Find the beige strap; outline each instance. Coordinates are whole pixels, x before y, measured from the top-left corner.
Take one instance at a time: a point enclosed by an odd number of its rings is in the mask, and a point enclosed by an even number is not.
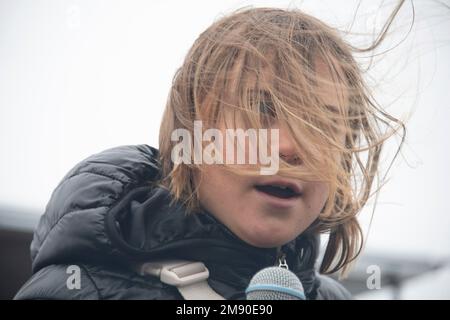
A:
[[[165,261],[150,262],[142,264],[137,268],[140,275],[151,275],[159,277],[162,282],[176,287],[185,300],[225,300],[222,296],[215,292],[209,285],[207,281],[210,272],[202,262],[197,262],[178,260],[167,260]]]

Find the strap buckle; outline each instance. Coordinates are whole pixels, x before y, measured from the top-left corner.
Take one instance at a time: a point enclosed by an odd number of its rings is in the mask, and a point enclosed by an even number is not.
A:
[[[181,286],[185,286],[206,280],[209,276],[209,272],[205,265],[201,262],[180,261],[175,260],[171,261],[150,262],[142,264],[139,271],[140,275],[150,274],[159,277],[161,281],[167,284],[172,285],[177,287]]]

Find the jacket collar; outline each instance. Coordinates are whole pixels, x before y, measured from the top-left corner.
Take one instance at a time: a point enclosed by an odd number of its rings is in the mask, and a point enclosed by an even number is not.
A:
[[[209,270],[211,282],[226,283],[231,286],[242,295],[252,276],[261,269],[269,266],[278,265],[279,259],[284,257],[290,269],[300,277],[307,295],[312,294],[314,287],[314,265],[317,255],[318,237],[304,235],[278,248],[257,248],[246,243],[233,234],[230,230],[209,213],[205,211],[186,214],[186,209],[179,203],[172,204],[168,190],[158,187],[143,186],[133,190],[109,212],[105,220],[105,226],[112,244],[116,247],[132,261],[148,261],[162,259],[182,259],[203,262]]]

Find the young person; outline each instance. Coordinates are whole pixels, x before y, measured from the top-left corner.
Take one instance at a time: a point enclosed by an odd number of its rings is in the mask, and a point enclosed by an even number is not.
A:
[[[356,49],[345,42],[337,31],[319,20],[300,11],[269,8],[252,8],[237,11],[217,21],[198,37],[174,79],[160,130],[160,150],[146,145],[122,146],[98,153],[81,162],[66,175],[54,191],[38,226],[31,247],[34,274],[18,293],[15,299],[183,299],[178,289],[154,275],[138,273],[136,266],[146,262],[178,259],[203,263],[209,271],[208,284],[216,293],[226,299],[244,299],[246,287],[254,274],[263,268],[283,263],[300,278],[308,299],[347,299],[351,296],[341,284],[322,274],[345,271],[361,251],[362,235],[356,216],[368,200],[376,174],[382,145],[402,124],[376,106],[353,54]],[[329,239],[319,270],[317,266],[320,233],[329,233]],[[240,128],[245,134],[243,144],[236,140],[228,141]],[[70,286],[69,276],[77,270],[80,278]],[[403,4],[402,0],[387,21],[387,27]],[[380,123],[392,124],[386,132],[381,131]],[[385,29],[371,49],[377,46],[385,35]],[[268,162],[261,157],[265,149],[270,157]]]

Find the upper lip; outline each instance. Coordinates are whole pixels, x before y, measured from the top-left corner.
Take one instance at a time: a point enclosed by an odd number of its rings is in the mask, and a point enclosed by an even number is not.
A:
[[[266,180],[262,182],[254,184],[256,185],[254,186],[261,186],[274,185],[279,186],[288,187],[293,190],[296,194],[300,194],[302,193],[302,189],[301,185],[297,182],[291,180],[280,178],[274,178],[272,179]]]

